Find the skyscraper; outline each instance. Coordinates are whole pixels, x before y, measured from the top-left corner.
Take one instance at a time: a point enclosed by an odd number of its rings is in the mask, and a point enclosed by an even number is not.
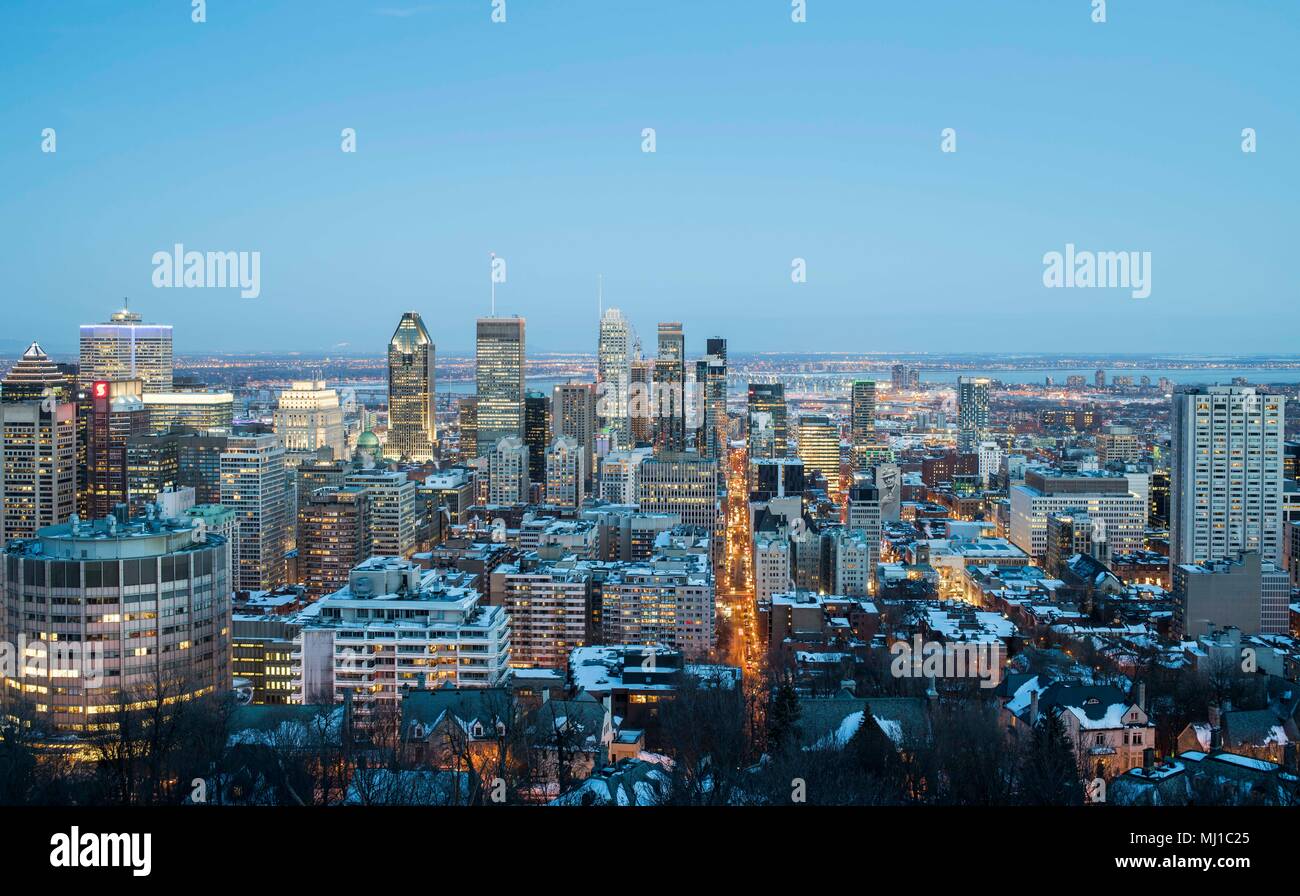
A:
[[[0,386],[0,401],[13,403],[32,400],[53,399],[68,401],[73,399],[73,388],[68,378],[34,341],[5,376]]]
[[[727,339],[720,337],[710,337],[706,339],[706,355],[718,357],[725,366],[727,359]]]
[[[727,353],[726,340],[721,338],[711,338],[706,341],[706,356],[699,364],[697,376],[697,387],[703,392],[703,428],[701,442],[701,452],[711,457],[721,457],[727,445]]]
[[[477,422],[477,398],[473,396],[464,396],[459,400],[457,408],[458,414],[459,452],[461,459],[467,461],[478,457]]]
[[[288,524],[287,477],[284,460],[285,452],[272,434],[230,436],[220,459],[221,503],[236,512],[236,552],[232,559],[232,587],[241,590],[270,590],[285,581],[285,550]]]
[[[388,351],[389,397],[389,428],[387,442],[388,451],[394,456],[415,461],[434,460],[437,440],[435,406],[435,346],[418,313],[412,311],[404,313],[390,341]]]
[[[139,379],[109,381],[97,380],[91,384],[86,429],[86,452],[85,489],[78,502],[81,515],[89,519],[98,519],[111,514],[116,504],[126,504],[129,498],[128,457],[128,442],[149,432],[148,412],[142,401],[141,383]]]
[[[1176,565],[1232,559],[1242,550],[1258,550],[1264,560],[1279,565],[1282,560],[1283,439],[1285,423],[1285,397],[1247,387],[1210,386],[1181,389],[1173,394],[1170,489],[1171,562]]]
[[[749,434],[749,449],[751,457],[785,457],[788,452],[787,414],[783,383],[749,383],[747,395],[747,426]],[[755,432],[771,432],[770,438],[760,439],[759,444],[755,444]]]
[[[134,515],[147,515],[147,505],[157,503],[161,494],[174,490],[180,486],[179,441],[177,434],[151,432],[144,435],[132,437],[127,443],[128,488],[130,512]]]
[[[840,438],[838,425],[825,414],[800,415],[798,427],[798,454],[807,473],[818,472],[825,478],[828,491],[832,496],[838,496],[840,489]]]
[[[982,440],[989,427],[989,408],[990,380],[986,378],[961,376],[958,380],[958,415],[959,429],[958,446],[960,450],[968,452],[974,451]]]
[[[0,546],[14,538],[34,538],[39,528],[64,523],[76,509],[76,406],[72,399],[69,382],[34,342],[0,383]]]
[[[658,326],[658,353],[654,367],[654,402],[656,418],[655,446],[663,450],[677,452],[685,450],[686,443],[685,428],[685,396],[686,382],[684,333],[680,322],[661,322]]]
[[[654,367],[655,361],[647,359],[637,359],[631,362],[629,412],[629,430],[633,445],[649,444],[653,441],[656,419],[653,412]]]
[[[574,440],[583,449],[587,466],[587,477],[589,480],[594,464],[594,453],[596,422],[597,390],[595,385],[588,383],[571,383],[558,384],[553,388],[552,401],[552,439],[563,436]]]
[[[477,428],[477,449],[480,456],[490,453],[500,439],[508,437],[523,438],[525,427],[525,321],[521,318],[490,318],[479,318],[477,325],[476,358]]]
[[[110,321],[100,324],[89,324],[80,326],[80,362],[78,380],[83,387],[96,381],[116,381],[138,379],[143,383],[142,392],[170,392],[173,387],[173,328],[169,325],[143,324],[141,315],[124,308],[112,315]]]
[[[861,468],[866,448],[875,443],[875,420],[876,386],[875,381],[859,380],[852,383],[851,402],[850,439],[854,455],[855,468]]]
[[[525,397],[525,435],[524,440],[529,450],[529,477],[531,482],[542,483],[546,482],[546,450],[550,440],[550,411],[548,399],[545,393],[538,391],[527,391]]]
[[[633,339],[631,326],[618,308],[610,308],[603,313],[599,325],[597,369],[597,400],[598,426],[611,435],[611,449],[630,448],[631,438],[629,415],[629,399],[631,383],[631,354]]]

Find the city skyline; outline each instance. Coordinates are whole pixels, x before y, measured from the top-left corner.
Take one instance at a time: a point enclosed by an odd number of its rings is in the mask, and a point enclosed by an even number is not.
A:
[[[440,855],[567,857],[599,807],[643,807],[665,822],[640,847],[713,844],[716,817],[655,807],[868,811],[865,841],[884,863],[820,848],[816,878],[911,882],[936,843],[916,819],[953,831],[974,817],[1052,833],[1026,847],[985,836],[950,838],[939,848],[954,871],[1013,866],[1015,881],[1061,876],[1061,845],[1087,844],[1070,871],[1294,869],[1272,807],[1300,808],[1300,350],[1292,255],[1300,2],[1200,0],[695,0],[146,0],[70,3],[0,3],[0,78],[21,87],[0,96],[0,260],[10,297],[0,338],[0,805],[19,811],[11,870],[131,868],[131,877],[190,878],[206,850],[250,845],[299,888],[433,841]],[[334,807],[416,808],[385,828],[386,845],[321,859],[283,841],[279,807],[308,820],[297,840],[349,844]],[[488,836],[470,808],[544,809],[563,846]],[[636,852],[603,850],[601,869],[643,871]],[[221,807],[255,819],[236,841]],[[765,845],[780,828],[771,824],[738,834]]]
[[[1296,318],[1285,213],[1298,197],[1283,147],[1297,137],[1282,84],[1295,82],[1294,23],[1278,10],[1235,10],[1241,28],[1223,29],[1213,3],[1150,3],[1113,10],[1107,24],[1089,23],[1087,4],[941,3],[941,16],[913,6],[872,9],[823,0],[797,25],[784,8],[720,4],[680,11],[628,3],[614,23],[592,2],[518,5],[500,26],[472,4],[381,10],[331,2],[298,9],[221,7],[200,25],[165,4],[79,10],[79,31],[66,30],[56,8],[11,3],[2,14],[18,39],[0,69],[30,90],[1,100],[0,162],[20,186],[1,197],[0,261],[11,274],[14,337],[60,349],[55,313],[93,322],[123,294],[145,315],[189,333],[183,351],[330,351],[381,345],[401,312],[419,310],[435,342],[451,351],[472,346],[473,319],[491,310],[490,253],[505,262],[496,313],[527,317],[533,345],[555,351],[592,350],[600,290],[646,333],[657,320],[691,318],[694,333],[726,333],[736,350],[958,350],[975,338],[988,350],[1064,350],[1090,339],[1117,351],[1280,351]],[[238,289],[154,290],[151,257],[178,244],[200,251],[261,253],[260,297],[245,300]],[[1135,300],[1126,289],[1052,291],[1043,285],[1043,256],[1077,245],[1081,251],[1151,252],[1151,296]],[[185,91],[157,93],[157,71],[190,71]],[[89,69],[102,40],[123,49],[113,68]],[[1221,315],[1224,301],[1252,308],[1251,318]],[[1241,152],[1243,128],[1258,134],[1258,152]],[[57,134],[57,152],[41,152],[44,128]],[[941,151],[944,129],[954,129],[957,152]],[[344,128],[354,131],[355,153],[340,151]],[[1086,117],[1076,111],[1082,95],[1099,98]],[[644,128],[655,129],[655,153],[643,152]],[[807,282],[791,282],[800,259]]]

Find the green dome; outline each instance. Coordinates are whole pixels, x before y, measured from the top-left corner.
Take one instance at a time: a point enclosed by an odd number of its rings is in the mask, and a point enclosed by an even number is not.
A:
[[[357,448],[363,448],[368,447],[373,448],[377,448],[381,446],[378,438],[371,430],[365,430],[359,436],[357,442]]]

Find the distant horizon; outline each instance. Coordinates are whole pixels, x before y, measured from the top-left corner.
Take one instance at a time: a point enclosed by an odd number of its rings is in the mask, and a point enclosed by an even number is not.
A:
[[[1085,353],[1075,352],[950,351],[845,351],[738,349],[728,344],[728,358],[840,358],[880,363],[894,362],[955,361],[974,363],[985,360],[1020,361],[1019,368],[1034,368],[1040,360],[1058,364],[1071,361],[1087,364],[1115,361],[1172,361],[1191,364],[1226,362],[1249,362],[1265,368],[1273,361],[1300,365],[1300,352],[1172,352],[1150,351]],[[386,347],[382,344],[374,350],[294,348],[253,350],[239,349],[175,349],[174,358],[226,357],[283,360],[298,357],[326,359],[384,359]],[[75,360],[79,357],[79,345],[48,343],[40,339],[21,339],[13,337],[0,340],[0,357],[17,357],[34,341],[56,362]],[[527,357],[596,358],[595,349],[528,348]],[[434,341],[439,358],[473,359],[475,348],[443,348]],[[688,358],[697,356],[688,350]]]

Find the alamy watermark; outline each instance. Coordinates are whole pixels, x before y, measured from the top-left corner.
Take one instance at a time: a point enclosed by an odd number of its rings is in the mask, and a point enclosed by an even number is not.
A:
[[[163,250],[154,253],[152,257],[153,270],[152,283],[155,288],[239,288],[242,298],[257,298],[260,294],[260,251],[187,251],[182,243],[176,243],[171,252]]]
[[[1049,251],[1043,255],[1044,272],[1042,277],[1044,286],[1050,288],[1117,288],[1130,289],[1133,299],[1143,299],[1150,296],[1152,287],[1152,253],[1148,251],[1102,251],[1076,250],[1074,243],[1066,243],[1065,252]]]
[[[30,640],[21,633],[17,642],[0,641],[0,677],[21,681],[25,679],[44,680],[48,678],[77,680],[81,687],[100,687],[103,682],[103,648],[99,642]]]
[[[679,418],[687,431],[701,429],[705,423],[705,407],[706,385],[697,381],[680,382],[664,381],[647,383],[635,382],[622,387],[617,382],[605,381],[597,385],[596,414],[600,417],[652,421]]]
[[[926,641],[917,633],[911,641],[899,640],[890,645],[889,651],[894,658],[890,666],[890,674],[896,678],[954,679],[965,678],[977,678],[981,688],[996,688],[1001,680],[1002,643],[990,641],[948,642]]]

